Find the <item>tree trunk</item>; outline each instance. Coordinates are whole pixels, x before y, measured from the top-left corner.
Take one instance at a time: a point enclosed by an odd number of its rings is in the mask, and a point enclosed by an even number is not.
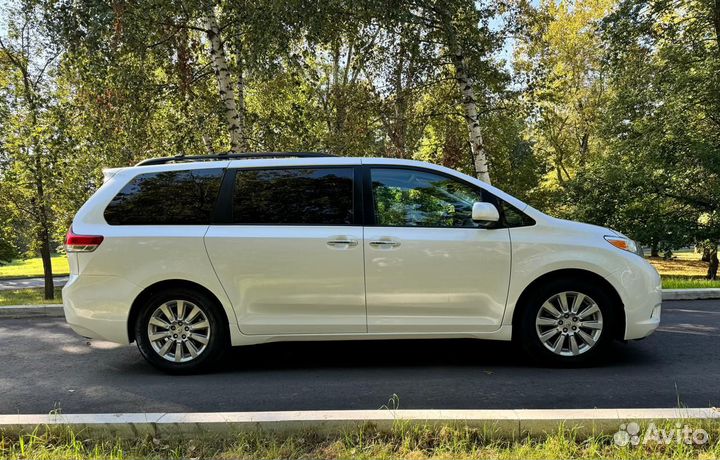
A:
[[[702,252],[701,261],[706,262],[710,262],[711,256],[711,249],[707,244],[703,244],[702,248]]]
[[[720,56],[720,0],[715,0],[714,5],[712,9],[713,16],[713,20],[715,31],[717,46],[717,51]]]
[[[208,154],[213,154],[214,152],[212,141],[208,135],[207,134],[203,134],[202,136],[203,142],[205,145],[206,150]]]
[[[48,210],[45,201],[45,194],[39,154],[36,144],[35,149],[35,165],[36,169],[34,172],[35,177],[37,198],[36,207],[39,219],[40,229],[39,235],[40,251],[43,266],[44,278],[44,300],[50,300],[54,299],[54,287],[52,271],[51,251],[50,244],[50,228],[48,214]]]
[[[589,149],[589,133],[584,133],[581,140],[580,145],[580,155],[579,160],[581,166],[584,166],[586,162]]]
[[[237,78],[238,82],[237,86],[238,92],[238,125],[240,128],[241,135],[240,144],[240,149],[245,152],[249,151],[249,148],[246,134],[245,99],[245,87],[244,70],[242,58],[238,56],[239,61],[237,71]]]
[[[706,278],[710,280],[717,280],[717,275],[719,263],[717,251],[717,244],[711,249],[710,258],[710,262],[709,264]]]
[[[474,90],[474,82],[467,72],[462,54],[454,53],[452,58],[456,73],[456,80],[461,93],[463,107],[469,134],[469,138],[477,177],[490,185],[491,181],[488,169],[487,157],[482,136],[482,132],[479,121],[477,105]]]
[[[218,84],[219,94],[224,106],[225,118],[227,123],[230,136],[231,151],[234,153],[240,153],[243,137],[240,122],[241,122],[236,105],[234,91],[232,87],[230,75],[228,68],[227,59],[216,18],[214,5],[208,9],[205,21],[205,27],[210,45],[211,64],[217,79]]]
[[[40,253],[43,265],[44,281],[44,300],[50,300],[54,299],[54,287],[52,271],[51,251],[50,244],[50,227],[43,180],[43,174],[42,167],[37,139],[33,137],[34,165],[34,169],[33,173],[35,181],[36,195],[36,200],[33,200],[35,205],[35,209],[40,227],[38,238],[40,245]],[[34,127],[37,118],[33,112],[31,115],[32,122]],[[31,109],[35,110],[34,105],[31,103]]]
[[[246,131],[246,119],[245,88],[245,63],[243,55],[243,46],[241,34],[238,34],[233,43],[233,51],[235,55],[235,72],[237,80],[237,92],[236,96],[237,104],[237,112],[238,116],[237,123],[240,129],[241,134],[240,149],[245,152],[249,151],[248,137]]]
[[[655,241],[654,240],[651,244],[651,257],[659,257],[659,252],[658,243]]]
[[[40,226],[38,237],[40,245],[40,253],[43,266],[44,282],[44,300],[50,300],[54,299],[54,287],[50,243],[51,228],[50,226],[49,209],[46,202],[45,185],[44,180],[45,178],[43,165],[41,159],[40,144],[36,130],[38,115],[37,117],[38,110],[33,93],[30,89],[29,83],[25,82],[25,93],[29,106],[31,125],[34,131],[31,135],[32,153],[34,156],[33,175],[35,183],[35,190],[36,196],[34,202],[34,206],[38,222]]]
[[[50,300],[54,299],[54,286],[52,270],[51,250],[50,245],[50,239],[47,230],[42,230],[40,253],[43,265],[44,281],[44,300]]]
[[[389,125],[390,129],[389,134],[392,146],[391,156],[399,158],[405,158],[406,152],[407,125],[406,121],[407,105],[405,91],[402,80],[404,63],[404,48],[401,41],[399,47],[399,51],[396,57],[396,62],[393,71],[393,89],[395,93],[395,98],[393,104],[393,117],[392,121]]]
[[[390,136],[392,145],[392,154],[391,156],[399,158],[407,158],[407,124],[405,119],[407,111],[405,97],[403,94],[398,94],[394,102],[394,120],[392,124]]]

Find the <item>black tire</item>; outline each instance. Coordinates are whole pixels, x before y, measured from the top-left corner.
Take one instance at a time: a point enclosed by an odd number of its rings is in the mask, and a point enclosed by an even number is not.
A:
[[[606,355],[611,344],[616,337],[619,321],[613,299],[602,287],[582,278],[555,279],[538,287],[529,295],[523,305],[517,306],[521,309],[517,333],[514,338],[532,360],[543,365],[571,367],[593,364]],[[594,344],[576,355],[561,355],[546,347],[540,337],[541,333],[554,333],[553,329],[557,329],[557,338],[548,339],[547,346],[558,345],[561,334],[566,336],[559,352],[568,354],[573,352],[570,348],[571,337],[579,332],[571,332],[572,326],[580,323],[571,322],[580,315],[572,315],[566,318],[566,313],[560,311],[561,315],[556,321],[563,321],[563,324],[553,325],[537,325],[538,315],[545,302],[553,299],[552,305],[561,305],[560,297],[553,298],[565,292],[580,293],[590,298],[597,306],[600,312],[601,318],[597,315],[584,318],[589,323],[598,323],[592,320],[602,319],[602,329]],[[576,313],[582,313],[591,306],[590,300],[580,297],[582,304]],[[588,345],[581,335],[574,336],[575,344]],[[571,308],[576,296],[570,294],[564,297]],[[545,309],[541,315],[542,319],[555,317]],[[582,328],[583,334],[592,336],[594,330]],[[576,331],[581,328],[576,326]]]
[[[218,363],[229,347],[229,337],[227,321],[220,305],[213,299],[201,292],[185,288],[172,288],[154,294],[147,299],[142,306],[134,325],[135,340],[142,355],[153,366],[165,372],[172,374],[192,374],[208,370]],[[160,306],[170,302],[169,307],[177,321],[178,305],[171,302],[180,300],[185,302],[183,309],[192,311],[190,304],[198,307],[209,325],[209,329],[201,329],[197,331],[197,339],[186,339],[181,346],[179,356],[188,359],[182,362],[171,361],[158,354],[162,349],[156,351],[149,336],[149,324],[153,315]],[[204,349],[194,357],[190,356],[190,344],[197,351],[203,344],[196,340],[208,338]],[[175,339],[169,338],[154,342],[158,347],[169,340],[176,343],[168,345],[173,349],[181,338]],[[199,313],[194,317],[195,324],[189,324],[190,328],[201,323],[202,317],[198,318]],[[192,335],[195,331],[189,331],[188,337]],[[160,319],[165,319],[167,315],[163,315]],[[183,328],[189,325],[185,323]],[[179,328],[178,324],[173,326]]]

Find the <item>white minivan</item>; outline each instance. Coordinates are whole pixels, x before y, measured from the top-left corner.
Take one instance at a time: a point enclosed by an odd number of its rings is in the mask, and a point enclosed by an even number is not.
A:
[[[631,239],[610,229],[550,217],[488,184],[448,168],[422,162],[381,158],[345,158],[319,154],[283,153],[156,158],[135,166],[106,171],[106,181],[76,214],[66,242],[71,274],[63,293],[66,322],[82,336],[126,344],[135,341],[146,360],[166,372],[195,372],[218,362],[228,347],[274,341],[439,338],[472,338],[517,341],[531,356],[544,363],[573,365],[595,359],[614,340],[642,339],[659,326],[661,310],[660,276],[642,257]]]

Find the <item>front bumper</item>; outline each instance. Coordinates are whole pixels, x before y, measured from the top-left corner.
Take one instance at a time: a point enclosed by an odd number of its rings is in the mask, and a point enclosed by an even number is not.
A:
[[[661,306],[659,303],[651,308],[640,309],[632,314],[626,313],[626,323],[625,340],[635,340],[645,338],[654,332],[659,327],[661,316]],[[650,313],[648,318],[648,312]]]
[[[139,287],[123,279],[115,276],[71,275],[62,292],[64,309],[66,321],[75,332],[84,337],[100,339],[122,344],[129,344],[127,324],[131,306],[126,299],[134,299],[140,291]]]
[[[651,334],[658,328],[661,318],[662,293],[660,276],[653,266],[638,257],[632,264],[608,277],[609,281],[616,287],[624,306],[625,314],[625,327],[624,340],[630,340],[641,339]]]

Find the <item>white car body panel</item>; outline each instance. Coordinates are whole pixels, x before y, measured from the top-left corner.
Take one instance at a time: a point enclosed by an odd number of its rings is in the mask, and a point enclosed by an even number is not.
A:
[[[639,314],[638,321],[651,321],[653,331],[659,324],[659,317],[656,322],[649,319],[653,309],[661,303],[660,277],[656,270],[645,260],[634,254],[620,250],[610,245],[604,240],[604,236],[614,234],[611,230],[600,227],[557,219],[543,215],[533,215],[536,221],[535,226],[511,228],[510,233],[512,242],[513,266],[507,305],[503,324],[511,325],[516,304],[522,294],[531,283],[544,275],[555,271],[572,269],[588,271],[602,276],[617,292],[621,299],[627,313]],[[636,331],[633,319],[628,317],[624,339],[638,339],[646,336],[649,330],[649,326],[641,326]]]
[[[206,246],[216,272],[235,308],[240,330],[248,335],[279,334],[342,333],[367,333],[362,244],[363,227],[231,225],[212,225],[205,238]],[[332,240],[347,240],[356,242],[355,246],[330,247],[327,243]]]
[[[459,332],[474,333],[495,331],[501,326],[507,295],[507,288],[510,277],[510,243],[508,229],[480,230],[473,228],[416,228],[366,227],[365,232],[365,260],[368,333],[425,332],[440,333]],[[377,240],[392,240],[398,243],[397,247],[375,247],[370,243]]]
[[[602,236],[614,234],[611,230],[552,218],[492,186],[448,168],[407,159],[311,158],[234,160],[121,168],[107,175],[107,181],[77,213],[72,225],[77,234],[105,236],[95,252],[69,254],[71,277],[63,291],[66,319],[75,331],[84,336],[128,344],[128,321],[132,304],[139,294],[155,283],[175,279],[199,284],[220,301],[228,319],[232,345],[239,345],[285,340],[322,340],[467,337],[511,340],[514,307],[531,282],[556,270],[584,270],[599,275],[616,290],[625,310],[625,340],[648,336],[659,324],[661,295],[659,275],[643,258],[609,245]],[[506,229],[446,229],[362,227],[211,225],[115,226],[106,224],[102,212],[118,191],[137,174],[161,171],[209,168],[347,165],[408,165],[445,173],[482,188],[535,219],[536,225]],[[370,248],[370,240],[385,237],[399,238],[402,244],[394,250]],[[356,247],[328,248],[326,241],[344,236],[359,241]]]

